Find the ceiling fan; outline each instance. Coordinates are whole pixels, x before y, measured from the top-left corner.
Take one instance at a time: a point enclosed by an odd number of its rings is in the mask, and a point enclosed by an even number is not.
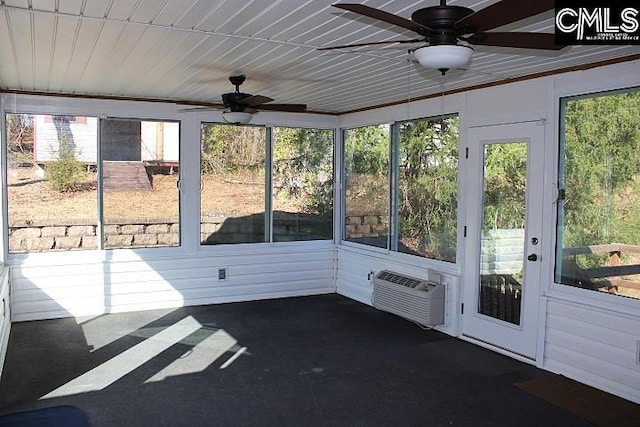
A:
[[[238,75],[233,75],[229,77],[230,82],[235,86],[235,92],[226,93],[222,95],[222,104],[218,109],[223,109],[223,119],[229,123],[242,124],[247,124],[251,119],[253,114],[260,110],[264,110],[288,112],[302,112],[306,111],[306,104],[276,104],[272,103],[273,99],[269,97],[261,95],[253,95],[240,92],[240,87],[245,81],[247,77],[243,74]],[[183,109],[182,111],[197,111],[210,110],[213,108],[205,107]]]
[[[476,12],[467,7],[446,5],[446,0],[441,0],[439,5],[419,9],[413,12],[410,20],[366,5],[345,3],[332,6],[410,30],[418,34],[417,38],[324,47],[318,50],[342,49],[373,45],[389,44],[424,43],[425,45],[415,49],[414,53],[419,63],[425,67],[437,69],[444,75],[449,69],[461,67],[470,60],[473,50],[470,45],[479,45],[548,50],[559,50],[565,46],[555,44],[555,35],[548,33],[514,32],[490,32],[489,30],[554,9],[556,0],[537,0],[533,1],[511,0],[502,0]]]

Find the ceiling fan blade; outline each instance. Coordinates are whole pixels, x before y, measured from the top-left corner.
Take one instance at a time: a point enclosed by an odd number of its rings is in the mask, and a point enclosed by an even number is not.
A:
[[[493,46],[521,48],[535,49],[554,50],[562,49],[566,45],[557,45],[555,42],[555,35],[548,33],[505,32],[487,32],[466,39],[470,44]]]
[[[431,29],[415,22],[390,13],[361,4],[356,4],[344,3],[342,4],[335,4],[332,6],[345,10],[382,21],[388,23],[410,30],[422,35],[425,35],[432,31]]]
[[[273,99],[265,96],[259,95],[251,95],[240,100],[239,103],[240,104],[244,106],[254,106],[273,101]]]
[[[456,22],[455,27],[460,28],[467,26],[473,27],[478,31],[485,31],[523,19],[554,9],[555,5],[555,0],[537,0],[533,1],[511,0],[502,0],[463,18]]]
[[[306,104],[267,104],[261,105],[256,106],[257,109],[262,110],[278,111],[287,112],[305,112],[307,107]]]
[[[400,43],[417,43],[426,41],[424,38],[419,38],[417,39],[400,40],[388,41],[374,42],[353,44],[337,46],[332,46],[319,48],[316,50],[326,50],[339,49],[359,47],[373,45],[391,44]]]
[[[177,112],[183,113],[184,112],[189,112],[210,111],[218,111],[222,108],[224,108],[225,107],[221,105],[218,107],[213,107],[215,106],[207,107],[195,107],[185,108],[177,110]]]

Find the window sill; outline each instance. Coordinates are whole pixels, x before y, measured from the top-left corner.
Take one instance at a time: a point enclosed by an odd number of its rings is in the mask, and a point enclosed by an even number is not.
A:
[[[553,283],[548,291],[541,295],[545,298],[558,300],[579,305],[588,306],[597,309],[624,315],[629,315],[635,318],[640,317],[640,299],[610,294],[554,283]]]
[[[429,268],[439,273],[456,276],[462,275],[457,264],[430,259],[414,255],[392,251],[382,248],[345,241],[340,241],[338,245],[338,249],[373,257],[405,264],[412,267],[421,268]]]

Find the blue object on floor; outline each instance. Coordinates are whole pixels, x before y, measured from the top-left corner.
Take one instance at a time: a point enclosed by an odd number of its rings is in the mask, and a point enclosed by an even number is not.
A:
[[[68,405],[62,405],[53,407],[24,411],[5,414],[0,416],[0,427],[90,427],[87,415],[80,409],[74,406]]]

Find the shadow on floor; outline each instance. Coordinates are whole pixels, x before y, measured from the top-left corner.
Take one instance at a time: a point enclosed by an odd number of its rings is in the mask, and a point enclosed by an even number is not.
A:
[[[88,319],[67,319],[14,323],[0,387],[1,413],[59,405],[74,405],[87,413],[93,426],[529,426],[590,426],[588,423],[513,386],[517,383],[550,374],[436,331],[426,331],[407,321],[335,294],[109,315]]]

